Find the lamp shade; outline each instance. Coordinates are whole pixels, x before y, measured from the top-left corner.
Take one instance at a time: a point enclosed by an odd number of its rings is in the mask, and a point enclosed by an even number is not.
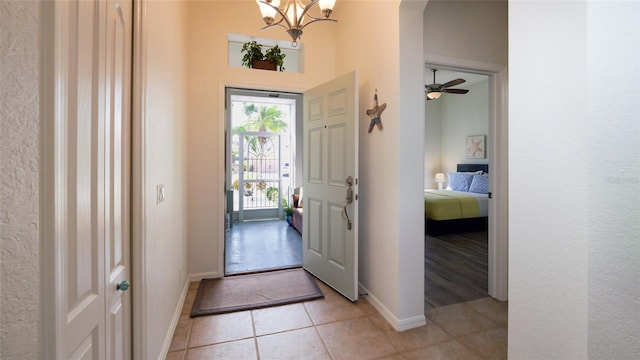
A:
[[[268,5],[262,0],[256,0],[263,18],[267,18],[274,19],[277,11],[272,7]],[[280,5],[280,0],[273,0],[269,2],[272,6],[277,7]]]
[[[326,10],[324,9],[332,10],[335,4],[335,0],[319,0],[318,4],[321,10]]]
[[[438,183],[444,183],[445,181],[445,174],[443,173],[436,173],[435,176],[435,182]]]

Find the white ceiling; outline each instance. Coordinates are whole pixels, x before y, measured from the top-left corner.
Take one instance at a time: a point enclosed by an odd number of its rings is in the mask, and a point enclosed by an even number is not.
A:
[[[466,80],[466,82],[452,88],[464,88],[465,85],[470,85],[488,79],[487,75],[474,74],[440,69],[436,70],[436,83],[443,84],[449,81],[459,78]],[[433,84],[433,72],[431,71],[432,67],[428,66],[425,69],[424,80],[426,85]]]

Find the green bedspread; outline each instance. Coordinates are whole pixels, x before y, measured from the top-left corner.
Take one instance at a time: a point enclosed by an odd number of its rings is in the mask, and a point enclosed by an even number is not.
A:
[[[480,217],[480,209],[476,197],[452,192],[444,190],[424,190],[425,206],[425,217],[434,220],[445,220]]]

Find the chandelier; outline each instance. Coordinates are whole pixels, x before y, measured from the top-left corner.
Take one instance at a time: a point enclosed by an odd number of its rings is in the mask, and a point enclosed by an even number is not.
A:
[[[297,46],[297,42],[303,33],[303,29],[310,24],[319,21],[331,21],[336,22],[338,21],[330,18],[336,0],[312,0],[305,6],[301,0],[284,0],[283,6],[280,6],[281,0],[256,0],[264,20],[267,25],[260,30],[264,30],[276,26],[280,26],[286,29],[292,40],[292,46]],[[317,3],[323,17],[315,17],[309,14],[310,9]],[[305,16],[312,19],[304,24]],[[277,16],[279,16],[279,20],[275,21]]]

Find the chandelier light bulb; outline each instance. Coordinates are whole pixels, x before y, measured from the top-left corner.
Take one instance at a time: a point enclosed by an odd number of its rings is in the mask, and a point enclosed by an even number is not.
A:
[[[337,22],[337,20],[330,18],[335,4],[335,0],[312,0],[306,5],[300,0],[284,0],[281,7],[281,0],[256,0],[266,26],[261,29],[264,30],[276,26],[283,27],[292,39],[292,45],[297,47],[297,41],[303,33],[303,29],[309,24],[320,21],[328,21]],[[311,14],[310,10],[317,5],[322,16],[318,17]]]
[[[332,11],[335,4],[335,0],[319,0],[318,3],[319,6],[323,15],[327,18],[329,17]]]
[[[303,23],[304,19],[303,14],[305,7],[297,1],[292,1],[294,2],[290,3],[286,11],[286,15],[288,20],[292,27],[297,26]]]
[[[269,0],[265,1],[261,0],[256,0],[258,5],[264,21],[269,25],[275,21],[275,17],[278,11],[273,7],[278,7],[280,4],[280,0]],[[269,6],[269,4],[272,5],[273,6]]]

